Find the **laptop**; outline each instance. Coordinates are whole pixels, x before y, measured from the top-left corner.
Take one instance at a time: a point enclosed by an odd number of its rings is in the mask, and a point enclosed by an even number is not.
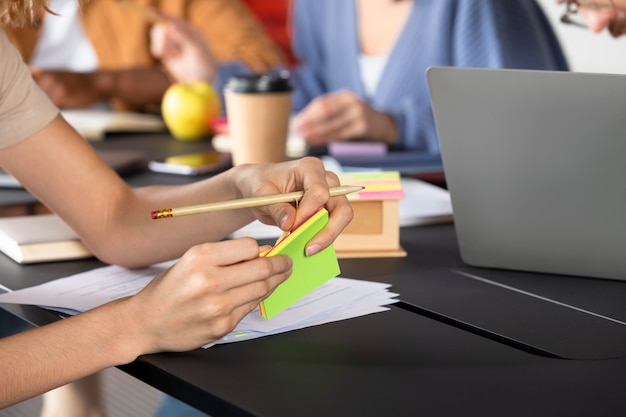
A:
[[[601,74],[523,70],[432,67],[427,74],[435,121],[441,148],[444,171],[451,196],[456,232],[463,262],[473,266],[622,280],[626,280],[626,76]]]

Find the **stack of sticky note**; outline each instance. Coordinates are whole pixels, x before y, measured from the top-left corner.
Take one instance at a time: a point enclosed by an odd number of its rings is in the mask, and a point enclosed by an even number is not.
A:
[[[322,208],[302,224],[290,231],[283,234],[272,248],[260,256],[288,255],[293,261],[293,273],[287,280],[277,287],[273,293],[260,304],[260,310],[263,317],[269,319],[330,279],[338,275],[340,271],[333,244],[313,256],[306,256],[305,251],[306,244],[328,223],[328,213],[326,209]]]
[[[354,217],[352,221],[344,230],[335,242],[335,249],[339,258],[358,257],[381,257],[406,256],[406,252],[401,248],[399,240],[400,227],[399,218],[399,201],[405,197],[399,172],[391,171],[383,171],[379,172],[363,172],[343,173],[339,174],[340,180],[343,185],[364,185],[364,190],[347,196],[354,211]]]

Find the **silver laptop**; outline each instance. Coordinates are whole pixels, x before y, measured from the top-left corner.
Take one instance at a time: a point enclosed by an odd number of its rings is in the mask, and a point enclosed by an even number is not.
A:
[[[616,75],[544,71],[434,67],[428,70],[427,75],[446,177],[452,201],[455,225],[462,258],[468,264],[476,266],[626,280],[626,76]]]

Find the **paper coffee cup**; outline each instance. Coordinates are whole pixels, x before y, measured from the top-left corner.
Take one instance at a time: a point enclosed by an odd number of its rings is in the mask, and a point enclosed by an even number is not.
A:
[[[249,76],[232,77],[228,82],[224,92],[228,124],[228,132],[232,145],[232,159],[234,165],[252,163],[281,162],[286,159],[286,142],[288,133],[291,110],[291,102],[292,88],[289,82],[289,74],[285,71],[278,73],[268,73]]]

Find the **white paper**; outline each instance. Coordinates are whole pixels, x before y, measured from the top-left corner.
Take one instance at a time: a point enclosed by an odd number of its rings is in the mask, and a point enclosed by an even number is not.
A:
[[[268,321],[262,317],[258,308],[247,315],[230,334],[206,347],[218,344],[247,340],[302,328],[374,313],[387,310],[384,306],[396,302],[397,294],[388,291],[389,284],[337,277],[332,279]],[[7,303],[35,305],[69,314],[75,314],[86,311],[116,299],[135,294],[145,287],[154,277],[169,267],[173,262],[168,262],[144,269],[130,270],[116,266],[107,266],[56,280],[37,286],[11,292],[0,295],[0,303]]]
[[[420,180],[409,178],[402,178],[401,181],[403,190],[405,194],[405,198],[399,201],[399,222],[401,227],[448,222],[452,221],[453,212],[450,195],[448,191],[442,188]]]
[[[51,309],[60,309],[64,312],[82,312],[123,297],[136,294],[148,284],[154,276],[166,269],[170,262],[143,269],[131,270],[116,266],[103,267],[55,280],[47,283],[0,295],[0,302],[19,304],[39,305]]]

